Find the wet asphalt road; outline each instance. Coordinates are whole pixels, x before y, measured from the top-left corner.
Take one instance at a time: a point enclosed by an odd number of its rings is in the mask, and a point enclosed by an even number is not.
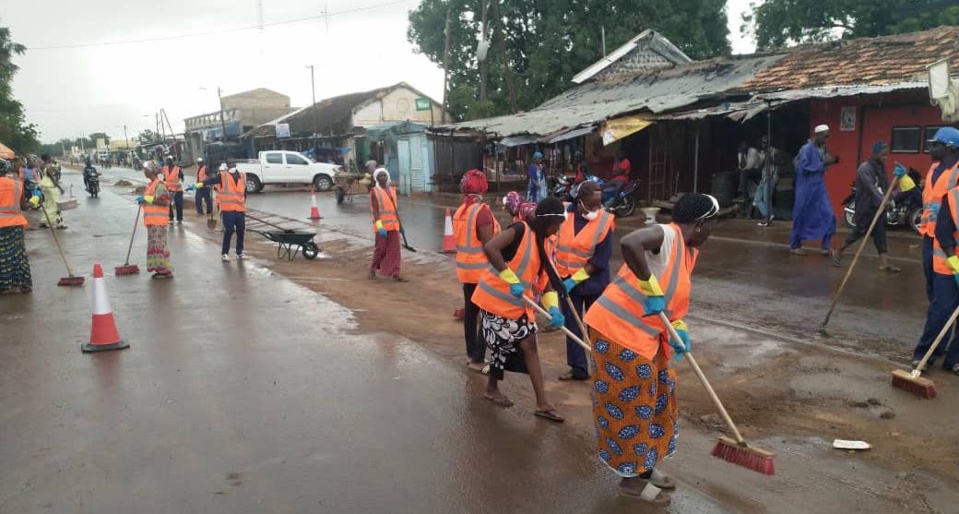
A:
[[[219,249],[180,227],[171,230],[170,244],[176,279],[151,282],[144,266],[145,235],[141,226],[133,251],[143,273],[106,279],[120,333],[132,346],[128,351],[83,355],[78,347],[89,338],[91,277],[83,288],[57,288],[56,279],[65,273],[46,231],[27,233],[35,284],[32,295],[0,297],[3,336],[0,345],[0,428],[0,512],[646,512],[635,502],[616,497],[612,475],[597,463],[590,444],[567,429],[513,410],[503,411],[482,400],[477,381],[410,342],[389,334],[356,335],[349,311],[252,263],[219,263]],[[123,260],[136,207],[131,201],[106,190],[100,199],[81,198],[81,208],[65,213],[71,229],[60,233],[72,265],[86,275],[98,261],[108,273]],[[719,512],[723,509],[688,487],[674,496],[674,512]],[[68,173],[65,180],[79,183],[79,177]]]

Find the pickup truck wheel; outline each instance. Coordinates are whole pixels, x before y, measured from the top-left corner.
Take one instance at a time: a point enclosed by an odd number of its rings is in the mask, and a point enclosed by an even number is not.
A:
[[[333,182],[332,178],[326,175],[318,175],[314,177],[313,183],[314,187],[317,191],[326,192],[333,188]]]
[[[245,186],[246,192],[249,194],[253,194],[258,193],[264,188],[257,176],[251,175],[247,175]]]

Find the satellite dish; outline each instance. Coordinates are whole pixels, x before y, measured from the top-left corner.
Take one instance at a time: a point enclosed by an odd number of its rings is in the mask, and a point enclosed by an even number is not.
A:
[[[959,81],[953,80],[951,77],[950,67],[947,58],[927,66],[929,87],[929,95],[932,104],[938,106],[942,112],[942,119],[947,122],[955,122],[959,121]]]
[[[488,40],[483,39],[478,43],[477,48],[477,60],[481,62],[485,61],[487,57],[490,45]]]

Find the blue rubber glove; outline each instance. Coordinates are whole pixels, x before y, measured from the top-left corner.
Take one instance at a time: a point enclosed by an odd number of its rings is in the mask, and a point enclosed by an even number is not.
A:
[[[554,328],[558,328],[565,325],[565,318],[557,306],[553,306],[549,308],[548,312],[551,318],[549,324],[550,327]]]
[[[666,301],[664,296],[649,296],[643,303],[643,308],[646,316],[654,315],[658,314],[666,309]]]
[[[399,230],[401,234],[405,236],[405,228],[401,226]]]
[[[524,287],[520,284],[510,284],[509,290],[511,295],[517,298],[522,298],[524,294]]]
[[[141,196],[136,197],[135,201],[137,202],[135,203],[141,204],[141,205],[145,203],[145,199],[144,196],[140,195]]]
[[[937,203],[931,203],[928,208],[931,211],[932,217],[937,219],[940,211],[941,205]]]
[[[190,192],[195,191],[197,188],[195,184],[191,184],[185,188],[185,191]]]
[[[899,179],[906,175],[907,171],[905,167],[901,164],[897,163],[894,169],[893,174],[895,178]]]
[[[575,281],[571,276],[563,281],[563,283],[567,293],[568,293],[579,284]]]
[[[955,274],[953,275],[955,282],[956,280],[957,285],[959,285],[959,274]]]
[[[681,341],[675,341],[675,339],[671,337],[669,339],[669,343],[675,354],[675,360],[679,361],[684,353],[690,351],[691,346],[686,325],[683,320],[677,320],[671,323],[680,337]]]
[[[377,229],[378,236],[381,237],[386,238],[387,236],[387,231],[385,228],[381,227]]]

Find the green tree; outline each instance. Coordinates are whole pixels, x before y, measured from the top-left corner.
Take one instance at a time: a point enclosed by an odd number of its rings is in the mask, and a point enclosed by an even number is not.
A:
[[[103,132],[96,132],[89,135],[89,140],[91,140],[94,147],[98,140],[103,139],[107,146],[110,142],[110,136]]]
[[[0,27],[0,141],[19,154],[34,152],[39,146],[38,135],[35,125],[26,123],[22,104],[14,98],[12,90],[12,80],[19,68],[13,62],[13,58],[24,53],[26,49],[23,45],[13,42],[9,28]]]
[[[887,35],[919,31],[943,25],[959,25],[959,2],[953,0],[836,0],[825,2],[817,0],[766,0],[759,5],[751,4],[751,12],[743,15],[743,24],[740,30],[745,34],[754,32],[758,49],[762,50],[799,43],[818,42],[842,38],[846,39]]]
[[[137,139],[141,144],[145,144],[162,142],[162,137],[158,134],[152,130],[148,129],[141,131],[137,137]]]
[[[448,106],[456,119],[473,119],[511,112],[511,102],[520,110],[527,110],[571,87],[573,76],[602,57],[602,28],[605,27],[607,50],[611,51],[647,28],[656,29],[695,60],[729,53],[725,0],[533,0],[491,0],[487,5],[487,36],[491,44],[487,59],[488,73],[488,101],[480,102],[479,65],[476,55],[482,24],[483,0],[421,0],[420,5],[409,13],[408,39],[417,50],[439,66],[443,65],[447,11],[451,15],[449,63]]]

